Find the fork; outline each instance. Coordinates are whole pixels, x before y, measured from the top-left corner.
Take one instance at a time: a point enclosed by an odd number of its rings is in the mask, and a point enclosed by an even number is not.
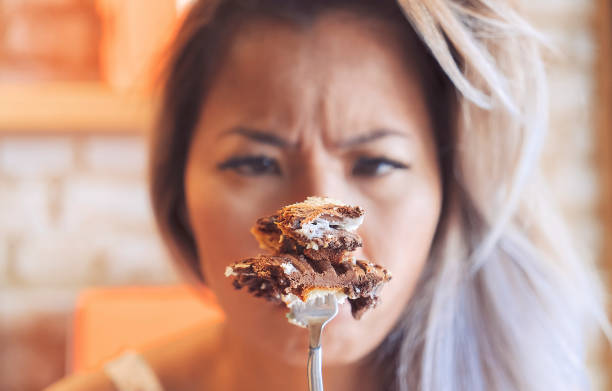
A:
[[[297,323],[305,325],[309,331],[309,353],[307,367],[308,383],[309,391],[323,391],[322,366],[322,356],[320,339],[323,327],[338,314],[338,304],[335,294],[328,294],[324,297],[318,297],[308,300],[304,303],[300,302],[294,304],[291,309],[291,313]]]

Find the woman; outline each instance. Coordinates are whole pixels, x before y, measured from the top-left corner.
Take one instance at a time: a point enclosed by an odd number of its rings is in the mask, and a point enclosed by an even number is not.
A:
[[[256,218],[311,195],[329,196],[366,209],[366,218],[360,232],[365,244],[361,256],[389,268],[395,277],[382,292],[380,305],[357,322],[351,318],[346,305],[324,333],[326,387],[331,390],[572,390],[588,388],[584,363],[586,338],[598,321],[604,322],[598,282],[591,269],[576,258],[560,222],[542,195],[536,163],[545,128],[546,96],[535,33],[502,1],[384,0],[204,0],[193,5],[177,37],[167,75],[161,113],[152,148],[151,192],[157,222],[177,262],[187,275],[211,288],[226,313],[225,322],[137,355],[126,356],[106,366],[106,371],[69,379],[51,390],[128,390],[130,381],[147,390],[261,390],[305,388],[305,331],[286,322],[283,309],[234,289],[222,273],[229,263],[260,252],[248,231]]]

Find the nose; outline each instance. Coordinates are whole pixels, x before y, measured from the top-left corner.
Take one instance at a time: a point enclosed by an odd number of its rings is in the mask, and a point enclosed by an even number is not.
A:
[[[341,164],[333,161],[333,159],[326,159],[322,156],[313,155],[300,161],[296,166],[293,173],[292,188],[292,198],[302,201],[309,196],[317,196],[333,198],[342,201],[349,201],[348,193],[347,189],[348,185],[345,178]]]

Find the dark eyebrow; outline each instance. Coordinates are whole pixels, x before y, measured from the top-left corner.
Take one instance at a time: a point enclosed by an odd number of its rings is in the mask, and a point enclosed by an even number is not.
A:
[[[370,142],[383,138],[393,136],[403,137],[407,138],[409,137],[406,133],[394,130],[388,129],[378,129],[366,134],[357,136],[357,137],[339,142],[336,145],[336,147],[341,148],[353,147],[354,146]]]
[[[275,146],[280,147],[286,147],[290,144],[288,142],[280,137],[269,131],[262,130],[239,126],[237,126],[222,133],[220,136],[221,137],[234,134],[240,135],[248,138],[254,141]]]

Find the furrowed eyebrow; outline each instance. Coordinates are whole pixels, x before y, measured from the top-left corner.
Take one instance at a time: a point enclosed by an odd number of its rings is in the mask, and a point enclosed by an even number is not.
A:
[[[228,130],[222,133],[219,137],[224,137],[232,134],[243,136],[251,140],[261,143],[275,146],[285,148],[289,146],[288,142],[282,138],[269,131],[239,126]]]
[[[366,134],[360,135],[350,139],[338,142],[335,146],[339,148],[344,148],[351,147],[371,142],[387,137],[397,137],[408,138],[409,136],[405,133],[399,131],[388,129],[378,129]]]
[[[220,137],[224,137],[230,135],[239,135],[247,138],[253,141],[278,147],[285,148],[293,146],[289,142],[270,131],[240,126],[237,126],[226,131],[221,134]],[[335,143],[335,147],[340,148],[347,148],[375,141],[387,137],[397,137],[408,138],[409,136],[405,133],[399,131],[388,129],[377,129],[369,133],[357,136],[353,138]]]

